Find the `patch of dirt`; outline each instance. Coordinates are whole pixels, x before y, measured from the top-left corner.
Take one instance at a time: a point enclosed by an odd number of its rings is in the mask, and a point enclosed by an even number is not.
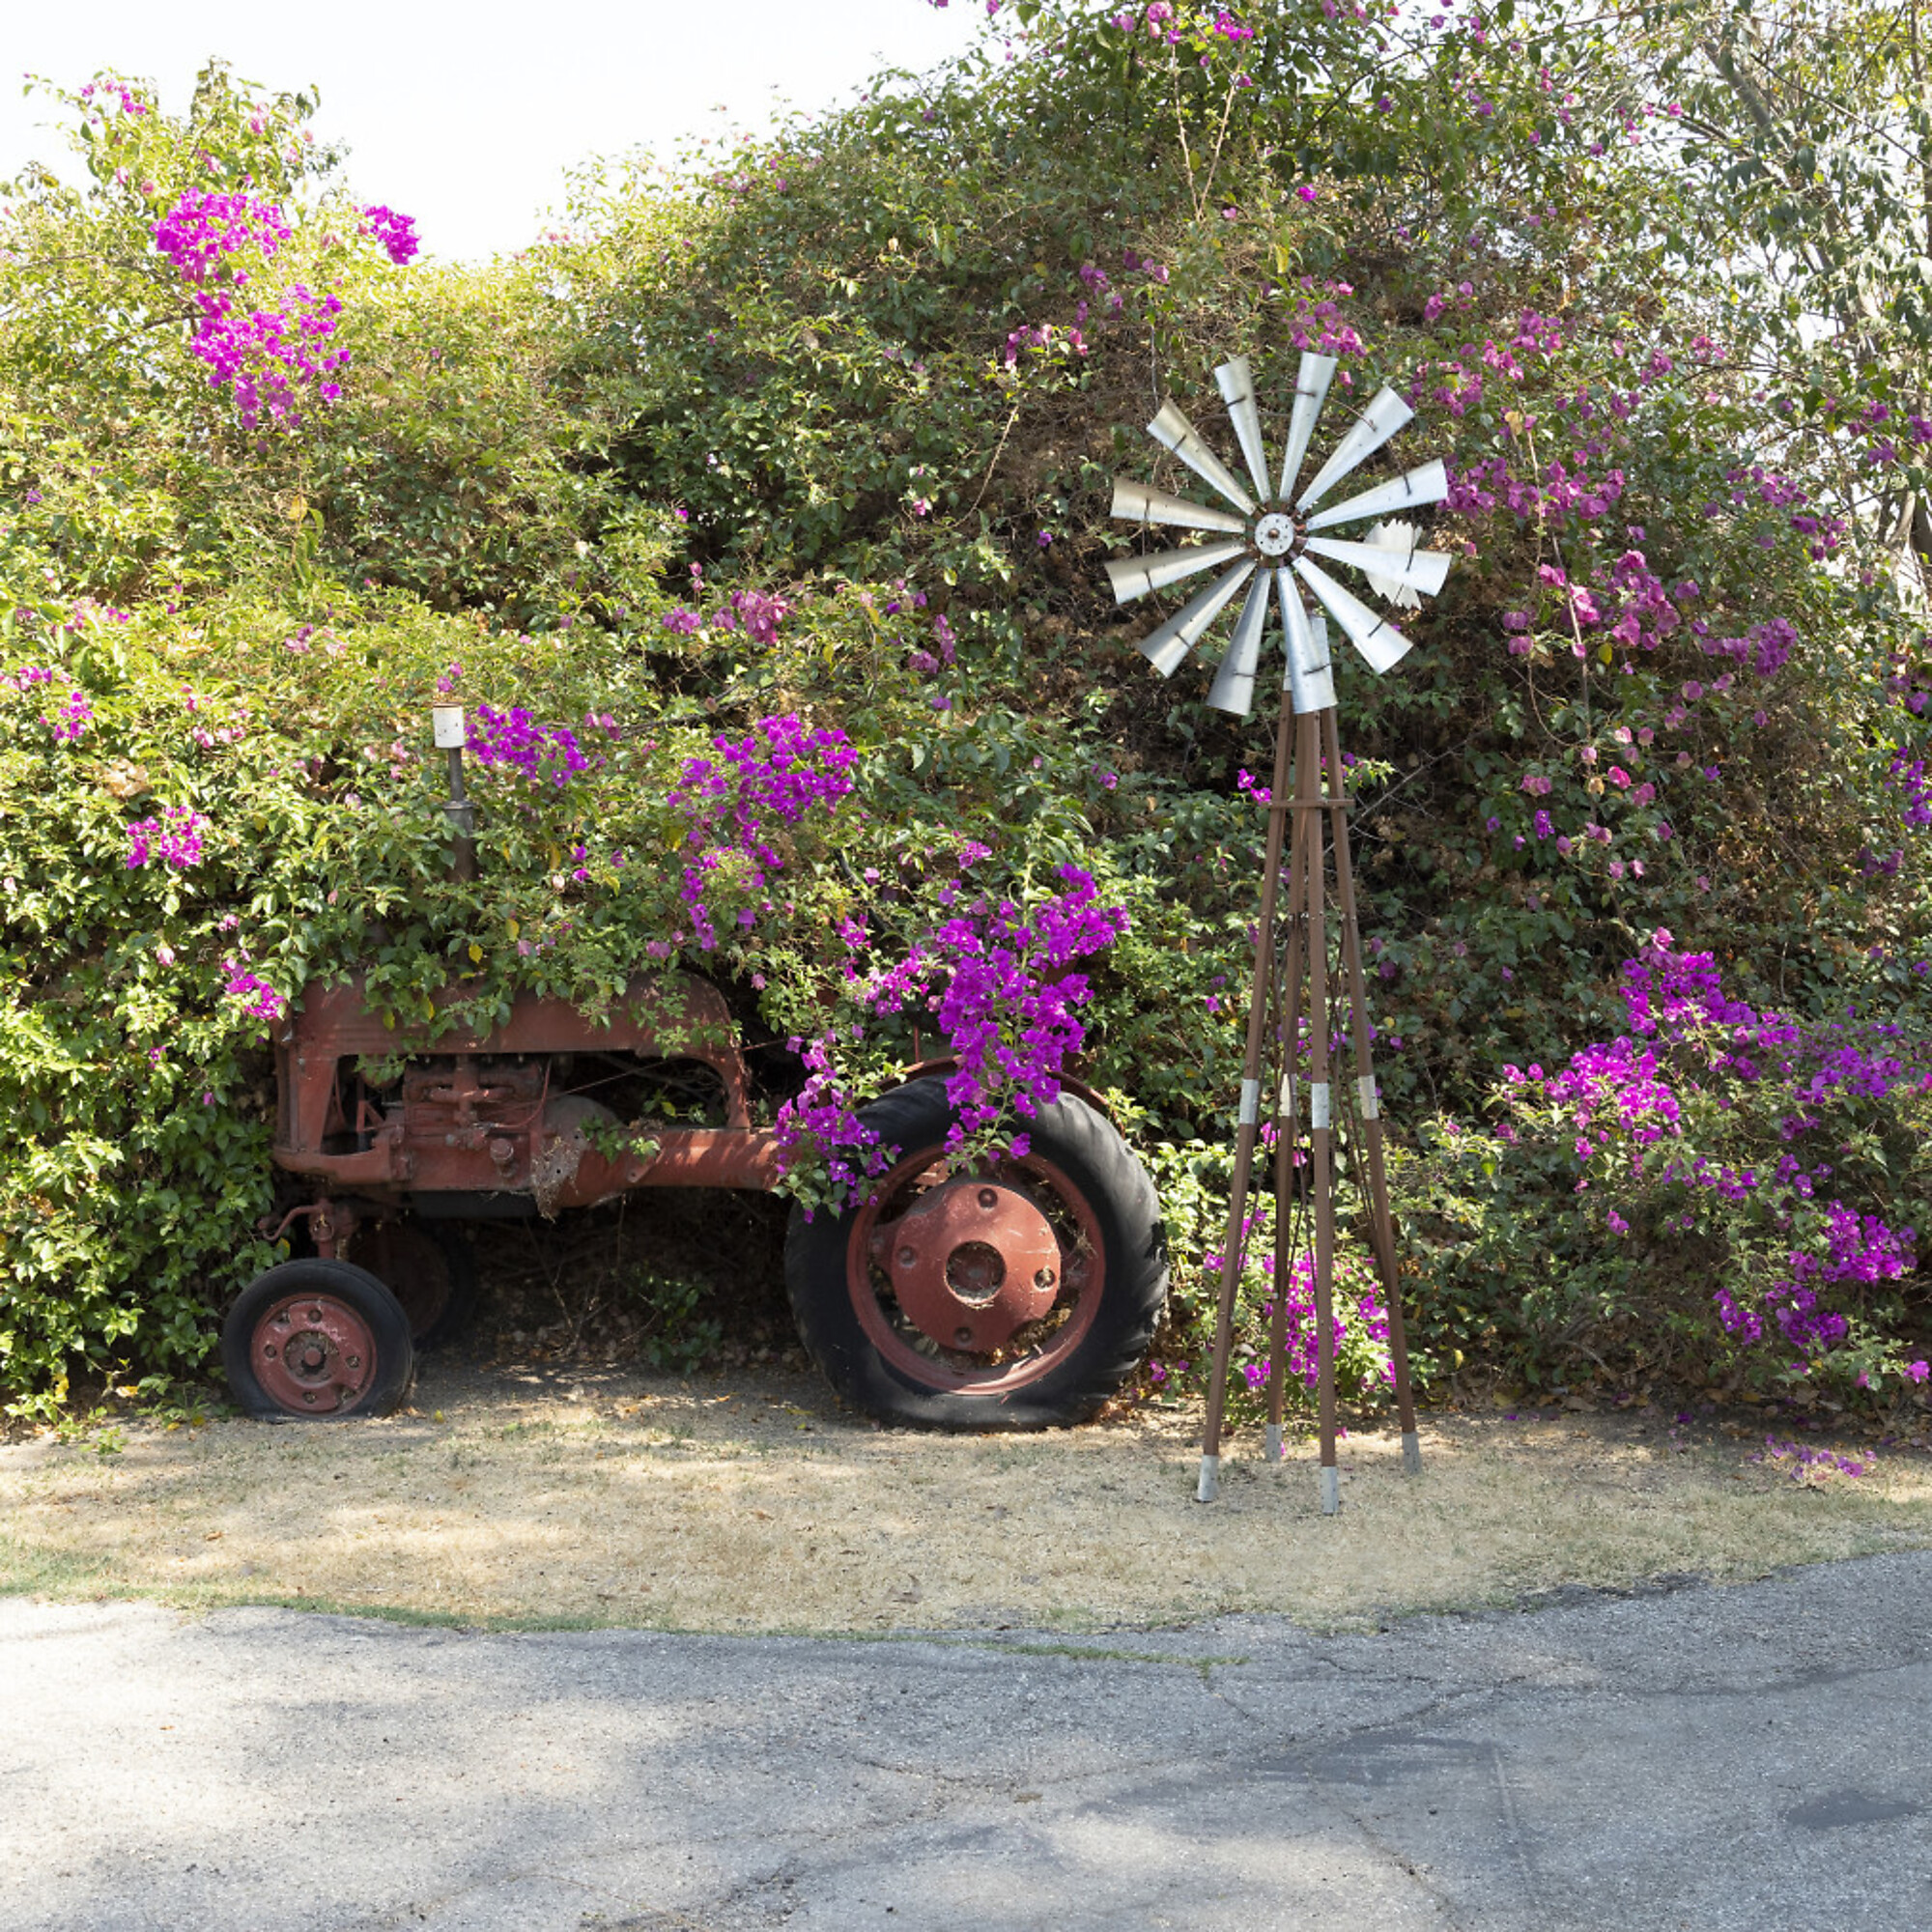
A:
[[[275,1427],[230,1420],[195,1429],[127,1426],[119,1452],[44,1440],[0,1446],[0,1587],[74,1597],[143,1594],[190,1607],[265,1601],[449,1620],[628,1625],[727,1633],[1149,1626],[1234,1611],[1278,1611],[1318,1628],[1361,1627],[1414,1610],[1475,1607],[1575,1587],[1625,1587],[1687,1573],[1731,1581],[1798,1562],[1932,1544],[1932,1466],[1922,1455],[1882,1452],[1870,1475],[1794,1484],[1782,1466],[1748,1460],[1756,1439],[1670,1426],[1665,1416],[1452,1414],[1424,1418],[1425,1473],[1406,1479],[1392,1434],[1358,1430],[1343,1445],[1341,1515],[1319,1515],[1312,1443],[1268,1465],[1254,1431],[1228,1442],[1219,1503],[1195,1503],[1199,1409],[1145,1407],[1076,1431],[952,1437],[881,1429],[840,1410],[815,1378],[754,1370],[687,1380],[584,1368],[488,1370],[430,1357],[411,1411],[380,1422]]]

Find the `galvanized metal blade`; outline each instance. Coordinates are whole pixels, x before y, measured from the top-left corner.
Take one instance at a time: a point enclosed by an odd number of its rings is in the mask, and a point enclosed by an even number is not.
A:
[[[1245,718],[1252,710],[1253,691],[1269,604],[1269,582],[1266,574],[1257,574],[1248,590],[1247,597],[1207,699],[1209,706]]]
[[[1181,411],[1171,401],[1163,404],[1154,420],[1147,426],[1149,433],[1246,515],[1252,513],[1257,505],[1231,470],[1221,462]]]
[[[1304,351],[1301,355],[1280,486],[1276,496],[1284,501],[1288,500],[1299,474],[1312,435],[1338,364],[1337,358]]]
[[[1268,470],[1260,414],[1257,407],[1250,359],[1239,355],[1217,367],[1214,374],[1239,442],[1259,499],[1265,500],[1269,495]]]
[[[1333,708],[1336,703],[1326,624],[1319,613],[1308,612],[1300,586],[1292,571],[1283,566],[1274,572],[1275,588],[1281,608],[1287,641],[1288,676],[1293,709],[1297,716]]]
[[[1385,674],[1411,647],[1410,641],[1390,623],[1304,556],[1296,560],[1295,570],[1336,620],[1354,645],[1376,671]]]
[[[1163,677],[1170,677],[1256,567],[1252,559],[1244,559],[1202,592],[1139,643],[1139,648]]]
[[[1116,479],[1110,515],[1115,519],[1134,522],[1146,526],[1157,525],[1237,534],[1245,533],[1246,520],[1229,511],[1196,503],[1153,487],[1122,479]]]
[[[1449,488],[1444,462],[1435,459],[1309,518],[1303,527],[1310,532],[1330,526],[1424,506],[1444,499]]]
[[[1193,548],[1170,550],[1151,556],[1114,559],[1105,565],[1118,604],[1123,604],[1244,555],[1244,544],[1226,541]]]
[[[1377,394],[1298,499],[1297,508],[1305,511],[1311,507],[1337,482],[1359,466],[1413,417],[1413,410],[1393,389],[1386,386]]]
[[[1409,528],[1406,545],[1390,549],[1371,542],[1355,542],[1319,537],[1308,538],[1305,547],[1308,552],[1363,571],[1385,596],[1384,583],[1434,596],[1440,590],[1453,559],[1446,554],[1423,550],[1415,546],[1416,533]]]

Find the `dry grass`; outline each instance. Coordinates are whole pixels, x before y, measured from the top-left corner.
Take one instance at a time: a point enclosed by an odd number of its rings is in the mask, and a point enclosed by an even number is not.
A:
[[[1594,1416],[1524,1424],[1463,1414],[1427,1420],[1425,1475],[1405,1480],[1393,1437],[1357,1434],[1345,1445],[1342,1515],[1321,1518],[1308,1448],[1268,1468],[1245,1435],[1232,1442],[1218,1506],[1193,1503],[1199,1415],[1166,1410],[1046,1435],[941,1437],[880,1430],[835,1412],[818,1383],[797,1377],[686,1384],[621,1377],[501,1378],[439,1367],[420,1413],[339,1428],[129,1428],[120,1453],[43,1442],[0,1446],[0,1588],[64,1596],[142,1595],[192,1608],[238,1603],[302,1603],[409,1618],[747,1632],[1149,1625],[1235,1610],[1279,1610],[1314,1627],[1346,1627],[1419,1609],[1475,1606],[1564,1585],[1622,1585],[1669,1572],[1741,1580],[1785,1564],[1932,1543],[1932,1466],[1920,1456],[1884,1457],[1871,1476],[1806,1490],[1746,1459],[1752,1442],[1719,1432],[1684,1441],[1659,1418]]]

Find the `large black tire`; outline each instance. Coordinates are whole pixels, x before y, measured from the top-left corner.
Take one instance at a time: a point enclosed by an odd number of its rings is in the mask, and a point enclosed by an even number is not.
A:
[[[787,1287],[800,1336],[840,1397],[883,1422],[974,1431],[1037,1429],[1083,1422],[1127,1382],[1149,1347],[1166,1302],[1168,1272],[1157,1197],[1148,1176],[1112,1124],[1077,1096],[1065,1094],[1028,1125],[1031,1147],[1025,1158],[953,1176],[945,1166],[945,1141],[954,1118],[941,1078],[927,1077],[895,1089],[863,1110],[861,1118],[898,1154],[872,1202],[844,1215],[792,1213],[785,1257]],[[988,1280],[998,1285],[1038,1261],[1031,1278],[1036,1300],[1053,1290],[1051,1308],[1002,1337],[1005,1313],[963,1348],[970,1329],[949,1324],[985,1321]],[[893,1279],[896,1266],[919,1267],[925,1282],[910,1313]],[[987,1239],[975,1238],[974,1213],[987,1215]]]
[[[222,1356],[233,1398],[245,1414],[264,1421],[357,1419],[389,1414],[405,1400],[413,1379],[413,1352],[407,1317],[396,1298],[376,1275],[344,1262],[306,1257],[283,1263],[255,1278],[242,1293],[223,1322]]]
[[[413,1349],[419,1354],[442,1346],[462,1332],[475,1307],[476,1272],[471,1245],[456,1226],[445,1222],[398,1216],[361,1222],[347,1248],[345,1259],[378,1277],[393,1293],[409,1319]]]

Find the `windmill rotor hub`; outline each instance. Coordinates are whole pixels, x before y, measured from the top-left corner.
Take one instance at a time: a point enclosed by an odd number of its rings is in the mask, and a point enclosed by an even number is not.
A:
[[[1287,555],[1296,542],[1296,527],[1292,518],[1282,510],[1267,510],[1257,519],[1251,532],[1251,541],[1264,557],[1275,558]]]

